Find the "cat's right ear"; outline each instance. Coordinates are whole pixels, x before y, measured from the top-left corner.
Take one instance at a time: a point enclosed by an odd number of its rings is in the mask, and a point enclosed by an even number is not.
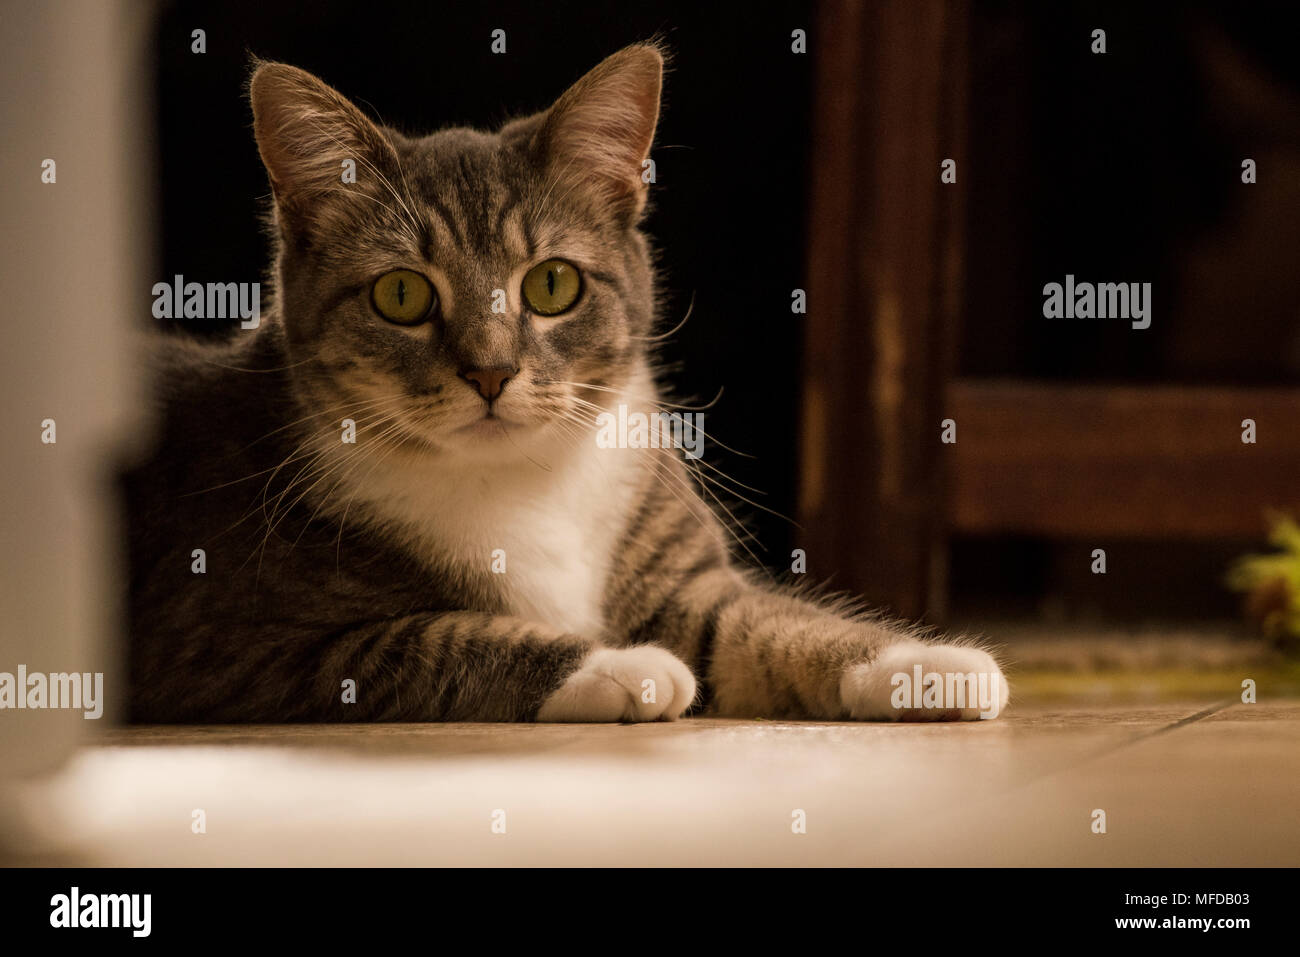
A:
[[[347,192],[365,188],[373,178],[392,177],[397,166],[395,151],[384,133],[349,100],[309,72],[283,63],[259,62],[248,85],[257,144],[269,176],[282,225],[308,227],[319,222],[336,202],[347,202]]]

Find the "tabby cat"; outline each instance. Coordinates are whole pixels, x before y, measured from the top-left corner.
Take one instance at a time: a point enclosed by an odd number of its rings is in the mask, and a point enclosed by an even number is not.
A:
[[[158,445],[124,477],[130,536],[131,714],[136,721],[642,721],[677,718],[693,708],[723,715],[826,719],[975,718],[977,707],[917,707],[920,699],[896,698],[893,675],[923,672],[991,675],[998,710],[1007,690],[992,656],[970,645],[930,643],[917,632],[767,583],[732,560],[726,528],[701,496],[680,449],[607,448],[595,440],[597,416],[620,405],[651,414],[662,408],[648,353],[657,314],[651,252],[640,227],[649,189],[641,177],[658,118],[664,56],[655,44],[637,44],[606,58],[544,111],[485,133],[456,127],[415,139],[379,125],[314,75],[281,63],[258,63],[249,85],[256,139],[273,191],[274,264],[261,326],[222,345],[164,336],[152,356],[159,407]]]

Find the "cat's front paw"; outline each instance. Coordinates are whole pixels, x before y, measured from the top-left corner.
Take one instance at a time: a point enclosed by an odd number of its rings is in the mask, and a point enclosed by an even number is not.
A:
[[[689,668],[675,656],[661,648],[649,645],[622,649],[603,648],[592,652],[558,690],[551,694],[543,704],[537,716],[538,722],[602,722],[674,720],[682,715],[695,700],[696,682]]]
[[[911,721],[966,720],[997,717],[1009,702],[1009,687],[997,663],[989,653],[974,647],[907,641],[885,647],[874,661],[848,667],[841,681],[840,690],[842,704],[851,718],[862,720],[900,720]]]

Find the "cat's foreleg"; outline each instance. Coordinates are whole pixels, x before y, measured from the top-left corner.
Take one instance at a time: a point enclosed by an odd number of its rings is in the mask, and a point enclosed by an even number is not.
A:
[[[720,714],[771,714],[829,719],[894,720],[965,720],[996,717],[1009,701],[1009,689],[996,659],[985,649],[969,644],[921,638],[907,628],[883,620],[839,615],[817,603],[775,590],[752,587],[740,590],[732,601],[717,607],[708,672]]]
[[[946,720],[996,716],[1008,701],[1008,688],[998,663],[987,651],[969,643],[930,640],[907,626],[851,613],[833,602],[802,597],[792,589],[759,583],[737,569],[728,556],[723,526],[690,490],[682,464],[666,458],[664,481],[647,481],[643,502],[623,535],[609,578],[606,612],[611,644],[662,646],[687,663],[706,684],[713,710],[724,715],[827,719]]]
[[[202,670],[159,645],[153,653],[138,654],[133,674],[132,711],[136,721],[274,722],[279,721],[630,721],[675,718],[688,708],[696,692],[690,669],[665,651],[650,647],[621,650],[529,620],[478,612],[425,612],[357,624],[329,634],[317,634],[314,625],[283,623],[263,634],[245,635],[235,653],[223,639],[219,625],[193,638],[205,665]]]
[[[969,643],[923,639],[913,630],[887,621],[842,613],[833,604],[804,599],[787,589],[755,585],[735,569],[719,563],[702,572],[676,577],[670,588],[647,592],[642,610],[628,613],[631,641],[652,641],[676,653],[708,683],[713,710],[722,715],[833,719],[896,720],[948,720],[996,717],[1008,703],[1008,687],[998,663],[988,651]]]
[[[522,619],[469,612],[420,615],[354,629],[326,660],[325,669],[335,677],[351,672],[362,676],[360,685],[377,702],[367,719],[388,720],[606,722],[675,719],[689,707],[695,695],[695,682],[688,668],[670,654],[655,647],[616,649]]]

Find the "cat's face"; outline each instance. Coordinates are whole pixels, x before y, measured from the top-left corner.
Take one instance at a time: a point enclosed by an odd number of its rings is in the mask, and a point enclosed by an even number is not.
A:
[[[572,435],[640,368],[653,318],[652,274],[646,244],[636,225],[646,201],[642,170],[657,120],[662,58],[652,46],[633,46],[601,63],[544,113],[511,122],[494,134],[454,128],[415,140],[374,125],[351,104],[307,72],[279,64],[262,64],[251,86],[258,143],[273,185],[279,246],[277,287],[294,380],[303,399],[326,419],[352,418],[403,444],[480,453],[548,432]]]

